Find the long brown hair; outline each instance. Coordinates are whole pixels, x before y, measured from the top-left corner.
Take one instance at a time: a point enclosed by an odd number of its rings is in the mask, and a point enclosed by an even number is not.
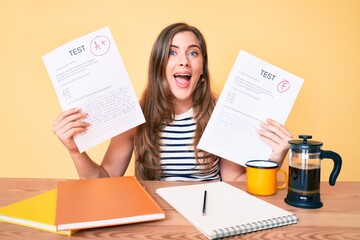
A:
[[[160,130],[165,127],[166,123],[169,123],[173,121],[175,113],[172,103],[174,97],[171,92],[165,75],[165,71],[168,60],[171,42],[176,33],[189,31],[195,34],[199,42],[203,58],[203,72],[202,77],[195,89],[192,98],[192,105],[194,113],[194,117],[197,123],[194,140],[194,149],[197,162],[199,163],[198,152],[196,147],[214,108],[216,99],[211,90],[210,83],[210,76],[208,68],[208,59],[206,43],[202,33],[196,28],[185,23],[175,23],[163,29],[157,38],[153,46],[150,57],[148,71],[148,82],[140,102],[146,121],[147,122],[138,127],[137,133],[134,144],[135,150],[135,171],[136,175],[139,179],[150,180],[160,180],[162,173],[160,163]],[[215,156],[207,160],[207,165],[206,169],[210,168],[214,162]]]

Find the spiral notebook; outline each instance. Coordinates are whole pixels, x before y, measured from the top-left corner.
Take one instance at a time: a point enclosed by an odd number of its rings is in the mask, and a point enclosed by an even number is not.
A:
[[[214,239],[238,235],[256,231],[268,229],[297,223],[298,217],[294,214],[251,195],[225,182],[214,182],[209,183],[181,186],[158,188],[155,192],[167,202],[190,222],[209,239]],[[206,211],[203,215],[204,195],[206,190]]]

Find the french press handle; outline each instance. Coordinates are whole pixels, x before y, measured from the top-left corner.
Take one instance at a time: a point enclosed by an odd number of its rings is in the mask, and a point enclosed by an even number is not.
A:
[[[320,158],[321,160],[324,158],[332,159],[334,162],[334,166],[329,178],[329,184],[332,186],[334,186],[337,178],[340,172],[342,165],[342,160],[339,154],[336,153],[336,152],[324,150],[321,150],[320,154]]]

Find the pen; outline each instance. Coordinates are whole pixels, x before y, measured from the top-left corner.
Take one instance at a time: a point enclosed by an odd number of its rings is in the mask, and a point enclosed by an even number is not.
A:
[[[207,196],[207,192],[205,189],[204,193],[203,202],[202,215],[206,215],[206,202]]]

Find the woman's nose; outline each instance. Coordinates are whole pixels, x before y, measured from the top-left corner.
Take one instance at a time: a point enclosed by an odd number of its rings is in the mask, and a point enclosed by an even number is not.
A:
[[[188,67],[189,66],[189,62],[187,56],[186,55],[182,55],[179,60],[180,64],[180,66],[183,66]]]

